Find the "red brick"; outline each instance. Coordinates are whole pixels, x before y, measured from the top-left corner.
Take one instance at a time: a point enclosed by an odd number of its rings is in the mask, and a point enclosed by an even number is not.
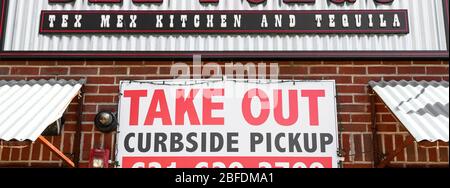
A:
[[[357,124],[353,123],[351,124],[341,124],[342,127],[344,132],[367,132],[367,124]]]
[[[409,61],[400,61],[397,60],[393,61],[383,61],[382,64],[391,65],[409,65],[413,62]]]
[[[449,147],[449,143],[447,142],[441,141],[443,140],[439,140],[435,142],[438,142],[436,144],[440,147]]]
[[[437,149],[435,148],[428,148],[428,154],[430,163],[431,162],[438,162],[437,157]]]
[[[373,155],[372,150],[373,152],[372,145],[373,147],[372,140],[372,135],[368,134],[364,134],[363,136],[364,146],[364,153],[365,161],[372,161],[373,159]]]
[[[397,121],[393,115],[389,113],[390,114],[384,114],[380,117],[382,117],[382,120],[380,121],[385,122],[397,122]]]
[[[50,151],[48,147],[44,146],[42,150],[42,161],[46,161],[50,160],[51,151]],[[53,143],[52,141],[52,137],[45,136],[47,137],[44,137],[49,141],[51,142],[49,143]]]
[[[407,157],[406,159],[408,162],[412,162],[416,161],[416,149],[414,145],[415,144],[411,144],[407,146],[406,149],[407,154],[406,157]]]
[[[323,76],[322,79],[325,80],[335,80],[337,84],[347,84],[352,83],[352,77],[350,76]]]
[[[41,143],[37,142],[35,142],[32,147],[32,160],[40,160],[40,152],[42,145]],[[46,148],[42,148],[43,151]]]
[[[62,61],[57,61],[57,65],[84,65],[85,63],[85,61],[72,61],[64,60]]]
[[[449,154],[448,156],[449,151],[448,148],[440,147],[439,150],[439,161],[444,162],[448,162],[449,160]]]
[[[369,100],[369,96],[367,95],[356,95],[352,98],[354,98],[355,103],[367,103],[371,102]]]
[[[310,67],[310,74],[336,74],[337,72],[337,67],[327,67],[323,66],[325,67],[319,66],[321,67]]]
[[[352,62],[356,65],[375,65],[383,63],[381,61],[373,60],[366,61],[364,60],[360,60],[358,61],[357,61]]]
[[[112,140],[114,135],[112,134],[114,133],[104,133],[103,144],[103,148],[105,149],[109,149],[110,151],[114,151]],[[110,158],[111,160],[114,155],[114,152],[110,152]]]
[[[447,66],[445,67],[427,67],[426,69],[426,73],[432,75],[438,75],[445,74],[449,74],[449,67]]]
[[[353,101],[353,97],[351,96],[346,96],[340,95],[336,97],[338,98],[337,99],[338,103],[352,103]]]
[[[353,135],[354,137],[354,144],[355,150],[354,157],[354,161],[363,161],[362,155],[363,156],[362,152],[363,150],[362,143],[362,139],[361,135],[357,134]]]
[[[39,68],[35,67],[12,67],[11,70],[11,74],[14,75],[35,75],[39,74]]]
[[[413,64],[422,65],[437,64],[442,64],[442,63],[441,61],[437,61],[431,60],[432,61],[428,60],[416,60],[412,62]]]
[[[99,86],[99,93],[108,93],[115,94],[119,92],[119,86]]]
[[[43,75],[66,75],[68,72],[68,68],[60,67],[44,67],[46,68],[41,68],[41,70],[40,74]]]
[[[75,75],[97,75],[98,73],[98,68],[86,67],[71,67],[70,70],[70,74]]]
[[[65,120],[68,121],[77,121],[77,115],[74,113],[66,113],[64,116]]]
[[[157,70],[157,68],[155,67],[131,67],[130,69],[130,73],[131,75],[136,74],[156,74]]]
[[[376,104],[376,111],[377,113],[390,112],[388,108],[388,107],[383,104]],[[366,106],[369,108],[370,108],[370,105]],[[368,111],[370,111],[369,109]]]
[[[298,65],[316,65],[323,64],[323,62],[321,61],[293,61],[293,64]]]
[[[108,95],[106,96],[102,95],[102,96],[95,95],[97,96],[85,96],[85,103],[112,103],[113,101],[113,96]]]
[[[63,149],[61,147],[61,136],[56,136],[52,137],[53,141],[52,139],[52,144],[59,149]],[[51,153],[51,160],[54,161],[60,161],[59,157],[57,155],[52,152]]]
[[[350,151],[350,139],[349,139],[351,135],[347,134],[342,134],[342,141],[341,139],[342,148],[345,160],[346,161],[350,161],[349,155]]]
[[[371,115],[369,114],[353,114],[355,115],[351,115],[351,118],[352,122],[371,122]]]
[[[6,67],[0,67],[0,75],[8,75],[10,70],[10,68]]]
[[[56,76],[28,76],[27,75],[26,80],[35,80],[46,79],[44,80],[52,79],[56,79]]]
[[[11,149],[6,147],[2,147],[4,148],[1,148],[0,153],[0,160],[5,161],[9,161],[9,157],[10,155]]]
[[[41,66],[41,65],[45,66],[56,65],[56,61],[38,61],[34,60],[32,61],[28,61],[28,65],[37,66]]]
[[[103,133],[95,133],[93,134],[94,136],[94,141],[92,147],[93,148],[102,148],[103,142],[102,137]]]
[[[90,123],[86,123],[88,124],[82,124],[81,129],[82,132],[92,132],[94,129],[94,124]],[[95,116],[95,114],[88,114],[90,115],[84,114],[83,117],[83,121],[86,122],[92,122]]]
[[[113,98],[114,103],[118,103],[119,101],[119,95],[115,95]]]
[[[171,75],[159,75],[157,76],[146,76],[145,75],[144,80],[150,80],[165,79],[173,79],[173,76]],[[204,76],[203,78],[205,78]]]
[[[377,123],[377,130],[380,132],[396,132],[397,128],[395,127],[397,127],[396,124],[392,123],[387,123],[381,122],[383,123]]]
[[[114,61],[88,61],[87,60],[86,65],[90,66],[91,65],[114,65]]]
[[[399,128],[398,132],[409,133],[407,129],[402,125],[399,125],[398,128]]]
[[[89,153],[92,148],[92,134],[88,133],[84,133],[83,136],[83,140],[82,140],[84,147],[83,145],[82,158],[80,159],[85,160],[89,160]]]
[[[29,146],[22,149],[22,153],[20,159],[21,160],[30,160],[30,155],[29,157],[31,147],[31,143],[30,145],[27,145]]]
[[[385,155],[389,155],[394,149],[393,140],[393,136],[388,134],[389,135],[384,135],[384,153]]]
[[[337,88],[337,93],[366,93],[366,88],[368,87],[364,86],[360,86],[348,85],[338,85]]]
[[[21,60],[10,60],[4,61],[6,60],[0,60],[0,65],[26,65],[27,61]]]
[[[368,67],[368,74],[395,74],[396,72],[396,68],[394,67],[388,67],[385,66],[381,67]]]
[[[71,79],[75,80],[86,79],[86,76],[81,75],[79,76],[74,76],[68,75],[70,76],[59,76],[56,78],[61,79],[69,80]]]
[[[127,67],[106,67],[104,68],[100,68],[100,74],[103,75],[116,75],[127,74]]]
[[[370,80],[371,81],[379,81],[383,78],[379,76],[354,76],[353,79],[353,83],[356,84],[368,84]]]
[[[26,79],[26,77],[24,76],[8,76],[10,75],[6,76],[1,76],[0,74],[0,80],[19,80]]]
[[[289,78],[293,78],[297,80],[324,80],[322,78],[324,77],[322,76],[314,76],[306,75],[303,75],[299,76],[292,76]],[[278,76],[281,78],[283,75]]]
[[[158,75],[159,74],[170,74],[171,70],[171,67],[167,67],[163,66],[165,67],[159,67]],[[224,67],[222,67],[222,72],[226,72],[224,70]]]
[[[157,60],[153,60],[151,61],[144,61],[143,64],[146,65],[150,65],[165,66],[169,66],[175,63],[174,61],[168,60],[161,60],[155,61]],[[220,65],[223,65],[227,63],[231,63],[231,61],[226,61],[218,60],[220,61],[215,60],[217,61],[202,61],[202,64],[212,63],[216,63]],[[187,62],[190,63],[192,63],[192,60],[191,60]]]
[[[109,110],[107,111],[117,112],[117,105],[98,105],[98,111]]]
[[[87,80],[87,84],[114,84],[114,82],[115,78],[113,77],[88,77]]]
[[[20,149],[18,148],[12,148],[11,151],[11,161],[16,161],[20,159]]]
[[[76,126],[77,121],[76,119],[70,120],[70,121],[66,119],[65,126],[64,124],[64,129],[65,133],[72,132],[76,131],[77,129],[76,130],[77,124]]]
[[[350,122],[350,114],[338,114],[338,121],[341,122]]]
[[[397,149],[404,141],[404,139],[402,135],[394,135],[395,141],[395,149]],[[396,161],[405,161],[405,150],[404,150],[393,159]]]
[[[288,66],[290,67],[280,67],[280,74],[307,74],[308,72],[308,68],[306,67]]]
[[[427,161],[427,156],[426,158],[427,153],[426,149],[422,147],[418,146],[417,148],[418,156],[418,161],[424,162]]]
[[[438,76],[415,76],[411,78],[415,80],[419,80],[422,81],[420,80],[431,81],[440,81],[442,77]]]
[[[413,79],[412,76],[404,76],[390,75],[391,76],[386,76],[382,77],[385,78],[383,79],[387,81],[394,80],[398,81],[401,80],[411,80]]]
[[[425,67],[413,67],[410,66],[406,67],[398,67],[398,73],[401,74],[424,74],[425,72]]]
[[[339,67],[339,74],[364,74],[368,73],[366,71],[366,67]]]
[[[96,109],[97,105],[89,105],[85,104],[84,106],[83,104],[83,112],[96,112]],[[76,113],[78,109],[78,104],[71,104],[68,108],[68,112]]]
[[[72,153],[73,149],[72,146],[73,144],[74,134],[70,133],[64,133],[64,138],[62,151],[65,153]]]
[[[121,82],[119,81],[128,80],[143,80],[147,79],[143,76],[120,76],[116,77],[116,84],[118,84]]]
[[[340,104],[342,105],[338,105],[338,111],[341,112],[364,112],[366,111],[366,107],[365,105],[349,104],[344,104],[346,105]]]
[[[354,63],[351,61],[334,60],[328,60],[323,62],[325,63],[323,64],[328,65],[350,65]]]
[[[98,86],[92,85],[85,85],[84,88],[84,92],[89,94],[92,93],[98,93]]]

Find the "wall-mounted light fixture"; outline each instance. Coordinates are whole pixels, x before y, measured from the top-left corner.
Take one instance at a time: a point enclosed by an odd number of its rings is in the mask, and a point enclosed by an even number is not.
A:
[[[95,118],[94,122],[97,129],[102,132],[108,133],[115,130],[116,129],[118,124],[116,116],[116,114],[109,111],[100,111],[95,117]]]

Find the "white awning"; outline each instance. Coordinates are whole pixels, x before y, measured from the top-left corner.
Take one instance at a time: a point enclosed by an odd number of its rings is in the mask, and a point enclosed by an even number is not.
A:
[[[403,81],[391,81],[387,82],[383,81],[377,82],[371,81],[369,84],[377,94],[417,141],[424,141],[424,140],[433,142],[439,140],[447,142],[449,141],[449,83],[446,81],[442,81],[438,82],[434,81],[429,82],[425,81]]]
[[[11,140],[24,141],[26,140],[35,141],[50,124],[61,118],[63,114],[69,105],[73,98],[77,96],[85,80],[81,80],[77,81],[73,80],[52,80],[10,81],[0,80],[0,140],[10,141]]]

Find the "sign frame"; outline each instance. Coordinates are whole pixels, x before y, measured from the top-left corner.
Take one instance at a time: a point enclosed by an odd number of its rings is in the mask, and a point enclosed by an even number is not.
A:
[[[332,167],[330,168],[342,168],[342,160],[340,155],[341,151],[341,137],[339,128],[338,111],[338,102],[336,97],[338,96],[335,80],[319,80],[321,81],[313,80],[261,80],[257,79],[253,80],[237,79],[209,79],[205,80],[191,79],[176,79],[174,80],[122,80],[119,85],[120,95],[122,96],[123,89],[122,87],[124,83],[129,83],[127,84],[135,83],[139,85],[145,84],[159,86],[163,86],[167,84],[166,86],[181,86],[200,85],[205,84],[209,86],[210,83],[222,83],[224,86],[226,82],[257,84],[280,84],[293,83],[294,86],[299,83],[305,83],[309,84],[318,83],[329,83],[333,86],[329,88],[332,92],[333,96],[328,96],[329,98],[333,98],[334,107],[329,109],[334,113],[333,119],[329,122],[334,122],[335,126],[333,133],[335,137],[332,141],[335,141],[336,153],[329,157]],[[251,156],[245,156],[233,155],[227,156],[207,155],[173,156],[164,155],[144,156],[139,154],[136,156],[125,156],[125,158],[141,157],[158,158],[158,157],[165,158],[178,158],[183,159],[189,157],[194,161],[199,160],[196,158],[209,157],[215,157],[233,161],[232,157],[241,158],[253,157]],[[287,158],[293,159],[300,158],[307,161],[316,159],[319,161],[324,158],[329,158],[324,156],[296,156],[290,155],[286,156],[270,155],[265,156],[252,156],[256,158],[263,158],[265,157],[282,159]],[[119,160],[123,163],[122,159],[119,159],[119,147],[120,137],[119,132],[115,136],[114,159],[119,166]],[[123,113],[125,112],[121,112],[121,104],[123,101],[119,99],[118,109],[117,114]],[[127,126],[118,124],[117,130],[119,131],[120,126]],[[255,129],[255,125],[249,125],[247,125]],[[118,115],[118,122],[120,122],[120,115]],[[272,128],[268,129],[276,132],[276,130]],[[130,125],[130,126],[134,127],[139,125]],[[211,127],[217,128],[215,125]],[[118,166],[116,168],[124,168]],[[193,168],[192,166],[187,168]]]
[[[447,50],[435,51],[373,51],[208,51],[204,52],[194,51],[168,51],[164,52],[158,51],[142,51],[138,52],[128,51],[43,51],[3,51],[5,30],[6,26],[8,0],[0,0],[0,59],[85,59],[190,59],[195,55],[201,55],[205,59],[257,59],[265,58],[270,59],[410,59],[414,58],[427,59],[449,59],[449,0],[442,0],[445,8],[443,8],[444,12],[445,33],[447,45]]]

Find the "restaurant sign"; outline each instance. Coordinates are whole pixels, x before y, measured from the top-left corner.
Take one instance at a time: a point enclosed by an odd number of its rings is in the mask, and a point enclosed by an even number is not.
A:
[[[212,80],[168,80],[164,81],[124,81],[120,82],[119,124],[116,149],[119,167],[126,168],[334,168],[338,167],[338,139],[335,86],[335,81],[276,81]]]
[[[202,34],[207,33],[211,34],[226,33],[256,34],[267,33],[346,33],[408,33],[408,15],[406,10],[352,11],[347,11],[341,10],[339,11],[43,11],[41,15],[40,33],[44,34],[57,33],[63,34],[70,33],[118,33],[122,34],[145,33],[153,34],[158,33]]]
[[[193,53],[205,57],[237,57],[252,58],[259,57],[286,58],[299,57],[303,58],[320,57],[448,57],[448,0],[267,0],[171,0],[82,0],[0,0],[0,58],[5,57],[123,57],[128,58],[151,57],[192,57]]]

